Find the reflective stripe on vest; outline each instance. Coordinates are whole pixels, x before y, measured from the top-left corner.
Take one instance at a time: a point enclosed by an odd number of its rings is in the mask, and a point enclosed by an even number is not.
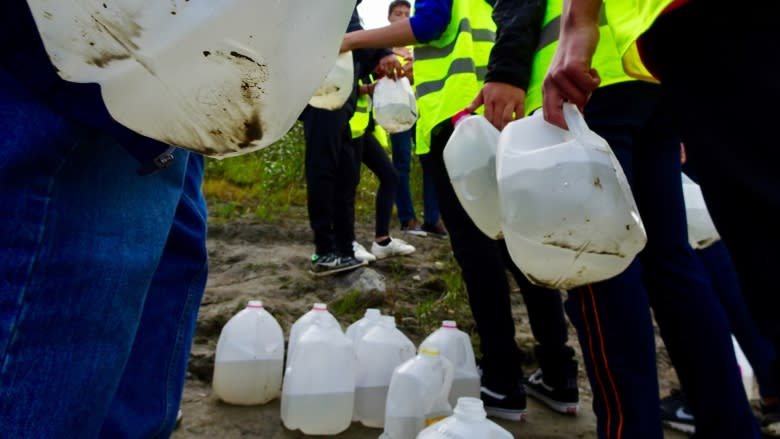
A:
[[[542,106],[542,84],[558,45],[558,41],[560,30],[562,6],[562,0],[548,0],[539,43],[534,56],[531,75],[525,101],[525,114],[529,114]],[[600,39],[591,65],[598,71],[601,79],[600,87],[622,82],[634,80],[624,72],[614,41],[611,30],[607,24],[607,17],[605,12],[602,8],[599,15],[599,25]]]
[[[622,63],[626,72],[634,78],[652,82],[657,82],[641,60],[636,43],[640,36],[650,28],[656,19],[674,0],[605,0],[607,17],[619,55],[622,57]]]
[[[368,95],[360,95],[357,101],[355,111],[349,122],[351,133],[353,139],[360,137],[364,134],[369,123],[369,112],[370,100]]]
[[[424,154],[430,151],[431,132],[436,125],[450,118],[470,104],[483,85],[490,53],[495,40],[495,24],[492,19],[492,7],[484,0],[454,0],[450,21],[445,31],[437,40],[415,48],[415,76],[419,115],[417,123],[416,150],[417,154]]]

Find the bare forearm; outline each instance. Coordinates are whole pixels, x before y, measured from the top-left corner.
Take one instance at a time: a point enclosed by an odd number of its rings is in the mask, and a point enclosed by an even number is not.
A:
[[[396,47],[417,44],[415,37],[410,24],[409,20],[403,20],[381,28],[351,32],[346,34],[342,46],[342,51],[366,48],[377,48]]]
[[[562,16],[563,27],[577,27],[585,25],[592,25],[597,24],[600,9],[602,6],[602,0],[565,0]]]

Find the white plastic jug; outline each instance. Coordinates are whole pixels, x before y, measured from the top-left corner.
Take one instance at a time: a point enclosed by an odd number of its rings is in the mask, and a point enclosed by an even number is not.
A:
[[[750,363],[746,357],[735,337],[732,334],[732,341],[738,366],[740,370],[742,381],[748,400],[754,401],[760,399],[759,391],[754,371]]]
[[[574,105],[565,103],[563,111],[570,131],[563,130],[546,122],[539,111],[528,117],[512,122],[502,131],[499,141],[497,168],[498,188],[504,237],[513,260],[532,283],[554,289],[567,289],[610,278],[622,272],[646,243],[646,234],[625,175],[606,141],[588,129],[582,116]]]
[[[284,339],[282,329],[276,320],[264,309],[262,301],[256,300],[248,303],[247,307],[231,318],[222,329],[216,349],[213,383],[214,392],[220,399],[230,404],[245,405],[264,404],[279,396],[281,391],[284,353]]]
[[[453,416],[447,418],[428,427],[418,435],[416,439],[512,439],[513,435],[495,423],[487,419],[482,400],[476,398],[460,398],[457,402]]]
[[[341,108],[346,102],[350,96],[354,87],[354,68],[352,51],[348,51],[341,54],[323,82],[310,99],[309,104],[314,107],[329,110],[335,110]]]
[[[281,418],[286,428],[293,430],[298,429],[309,435],[335,435],[347,429],[351,423],[354,405],[355,375],[356,367],[352,344],[343,333],[338,325],[321,313],[300,337],[290,364],[286,368],[281,401]]]
[[[413,126],[418,117],[415,93],[412,89],[408,79],[404,77],[400,79],[394,80],[386,77],[377,81],[373,94],[373,103],[374,115],[376,122],[390,134],[407,131]]]
[[[454,374],[454,369],[451,363],[441,355],[437,347],[431,343],[421,346],[418,355],[404,363],[395,369],[391,381],[386,404],[384,432],[379,439],[413,439],[426,427],[452,414],[452,408],[448,401],[448,397]]]
[[[346,335],[353,343],[353,345],[357,346],[357,344],[366,334],[372,327],[379,323],[382,316],[379,309],[372,308],[368,308],[361,319],[351,324],[346,331]]]
[[[386,403],[390,382],[395,368],[414,357],[416,350],[414,344],[402,333],[396,328],[395,319],[391,316],[383,316],[378,324],[374,325],[355,345],[357,364],[357,375],[355,393],[355,404],[353,420],[360,421],[363,425],[381,429],[384,425]]]
[[[449,403],[454,407],[460,397],[470,397],[479,398],[481,383],[470,338],[468,334],[458,329],[455,321],[443,321],[442,326],[427,337],[421,345],[430,344],[438,346],[441,354],[451,362],[454,368],[454,377],[452,387],[449,394]]]
[[[63,79],[74,82],[99,83],[109,112],[120,123],[146,136],[213,156],[226,156],[247,153],[272,144],[289,130],[334,62],[355,2],[351,0],[313,2],[309,0],[267,1],[243,0],[212,1],[92,0],[27,0],[48,53]]]
[[[310,311],[309,311],[295,321],[291,328],[288,343],[286,359],[286,365],[290,365],[293,358],[293,353],[299,339],[304,332],[320,318],[327,320],[333,323],[341,330],[340,325],[333,315],[327,310],[327,305],[323,303],[315,303]]]
[[[699,185],[683,173],[682,175],[683,193],[686,211],[688,231],[688,236],[690,244],[694,249],[703,249],[708,247],[718,241],[720,237],[710,216]]]
[[[455,128],[446,145],[443,154],[444,161],[451,183],[459,201],[469,216],[483,233],[494,239],[502,238],[496,171],[496,153],[500,132],[482,116],[465,116],[455,119]]]

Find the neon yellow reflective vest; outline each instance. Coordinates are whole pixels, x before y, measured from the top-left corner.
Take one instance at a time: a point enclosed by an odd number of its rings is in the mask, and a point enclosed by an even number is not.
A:
[[[640,36],[647,31],[673,0],[605,0],[607,20],[612,31],[618,52],[622,58],[623,66],[627,73],[638,79],[655,82],[657,81],[642,62],[639,53],[636,43]]]
[[[369,124],[370,112],[370,97],[367,95],[360,95],[357,100],[355,111],[349,122],[352,139],[358,138],[364,134]],[[358,83],[362,85],[362,81]]]
[[[484,0],[454,0],[450,21],[445,31],[438,39],[427,44],[415,47],[415,78],[419,118],[417,122],[416,154],[424,154],[430,151],[431,132],[436,125],[450,118],[469,105],[478,93],[483,85],[491,49],[494,43],[496,26],[492,19],[492,7]]]
[[[542,84],[557,47],[560,29],[563,0],[548,0],[539,41],[533,60],[533,65],[525,102],[525,111],[526,115],[542,106]],[[611,28],[607,24],[607,19],[602,8],[599,19],[600,39],[592,63],[593,68],[597,70],[601,78],[600,87],[635,79],[626,74],[620,61],[620,55],[616,48]]]

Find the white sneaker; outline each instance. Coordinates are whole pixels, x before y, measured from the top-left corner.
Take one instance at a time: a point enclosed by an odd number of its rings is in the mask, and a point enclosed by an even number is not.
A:
[[[400,239],[391,238],[390,244],[382,246],[375,242],[372,245],[371,251],[378,259],[382,259],[393,256],[397,256],[408,255],[416,251],[415,247]]]
[[[353,241],[352,246],[355,258],[360,261],[367,262],[372,262],[376,261],[377,257],[371,253],[367,251],[365,247],[358,243],[357,241]]]

